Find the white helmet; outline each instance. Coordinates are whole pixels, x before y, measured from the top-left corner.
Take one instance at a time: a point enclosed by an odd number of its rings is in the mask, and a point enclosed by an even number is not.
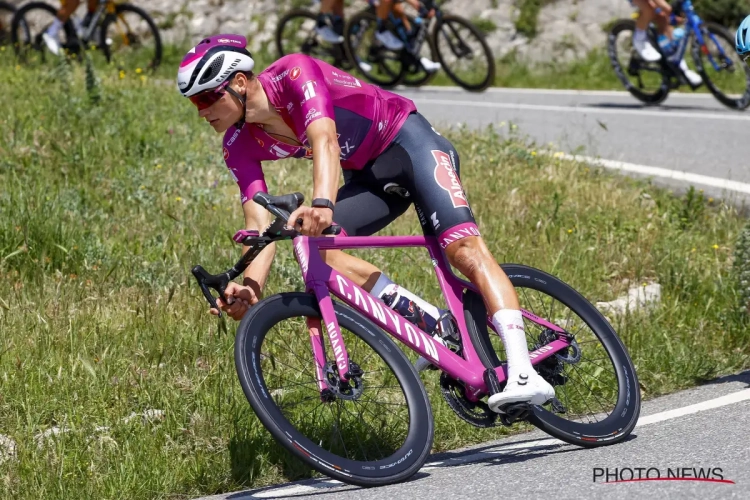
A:
[[[206,90],[213,89],[227,82],[238,71],[249,72],[254,69],[254,60],[246,47],[246,38],[239,35],[229,34],[221,34],[204,39],[189,51],[183,59],[179,68],[177,78],[178,87],[183,96],[190,97]]]

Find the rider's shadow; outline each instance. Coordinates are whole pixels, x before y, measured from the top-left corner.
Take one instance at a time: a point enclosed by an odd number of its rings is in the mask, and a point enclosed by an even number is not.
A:
[[[699,380],[699,385],[711,385],[728,383],[735,382],[740,382],[745,384],[745,388],[750,388],[750,370],[749,370],[735,374],[724,376],[709,380]]]
[[[505,444],[496,443],[457,452],[447,452],[431,455],[423,469],[399,484],[407,484],[421,481],[432,476],[433,471],[441,469],[447,470],[468,466],[488,466],[514,464],[556,455],[580,451],[580,447],[560,442],[543,443],[537,437]],[[326,495],[361,489],[360,487],[345,484],[327,479],[311,479],[253,490],[252,492],[240,492],[226,496],[227,500],[248,500],[260,498],[273,498],[274,492],[283,490],[283,498],[322,497]],[[296,486],[306,488],[298,493],[288,490]],[[633,433],[622,442],[627,442],[637,437]],[[384,490],[398,485],[380,487]]]
[[[670,111],[694,111],[717,112],[721,112],[721,109],[705,106],[688,105],[662,104],[658,106],[653,106],[635,102],[634,103],[600,102],[598,103],[587,103],[580,106],[582,108],[614,109],[633,110],[641,110],[660,111],[666,113]]]

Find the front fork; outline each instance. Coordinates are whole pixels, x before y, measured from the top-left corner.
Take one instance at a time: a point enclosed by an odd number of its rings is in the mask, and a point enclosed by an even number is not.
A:
[[[330,293],[325,285],[315,284],[312,288],[320,307],[322,319],[307,317],[307,322],[314,359],[319,392],[323,401],[329,401],[332,395],[327,379],[326,368],[328,363],[326,355],[325,343],[322,332],[322,325],[325,324],[325,329],[328,336],[332,357],[338,369],[338,378],[340,383],[347,383],[351,377],[349,368],[350,364],[348,354],[335,313]]]

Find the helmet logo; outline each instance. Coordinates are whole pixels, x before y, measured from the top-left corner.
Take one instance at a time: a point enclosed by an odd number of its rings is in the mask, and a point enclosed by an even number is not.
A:
[[[297,79],[300,75],[301,73],[301,69],[298,67],[294,67],[291,71],[290,75],[290,79],[293,81]]]
[[[216,78],[215,82],[219,83],[223,82],[226,77],[230,73],[231,73],[241,61],[242,60],[238,58],[234,60],[234,61],[220,76]]]
[[[241,44],[242,42],[238,40],[223,38],[217,40],[218,43],[228,43]]]

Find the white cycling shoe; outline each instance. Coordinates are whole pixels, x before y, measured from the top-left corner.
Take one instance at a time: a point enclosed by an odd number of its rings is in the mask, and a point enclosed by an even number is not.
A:
[[[502,413],[501,408],[512,403],[528,403],[532,405],[542,405],[555,397],[555,390],[551,385],[534,371],[527,373],[521,373],[516,377],[509,380],[503,392],[498,393],[491,396],[488,401],[488,405],[491,410],[495,412]]]
[[[403,42],[390,31],[386,30],[387,31],[377,32],[375,34],[375,38],[387,49],[393,51],[398,51],[403,50],[404,46]]]
[[[60,56],[60,45],[57,39],[46,32],[42,33],[42,39],[49,51],[56,56]]]
[[[433,61],[426,57],[421,57],[420,62],[427,73],[433,73],[437,71],[441,68],[441,63]]]
[[[338,34],[329,26],[325,25],[316,27],[316,32],[318,35],[324,42],[332,44],[340,44],[344,42],[344,37]]]
[[[637,53],[640,58],[647,62],[655,62],[660,61],[662,57],[660,53],[651,45],[648,40],[639,41],[635,40],[633,42],[633,47]]]
[[[691,85],[697,87],[703,83],[702,77],[696,72],[690,69],[687,65],[684,59],[679,62],[679,68],[680,68]]]

